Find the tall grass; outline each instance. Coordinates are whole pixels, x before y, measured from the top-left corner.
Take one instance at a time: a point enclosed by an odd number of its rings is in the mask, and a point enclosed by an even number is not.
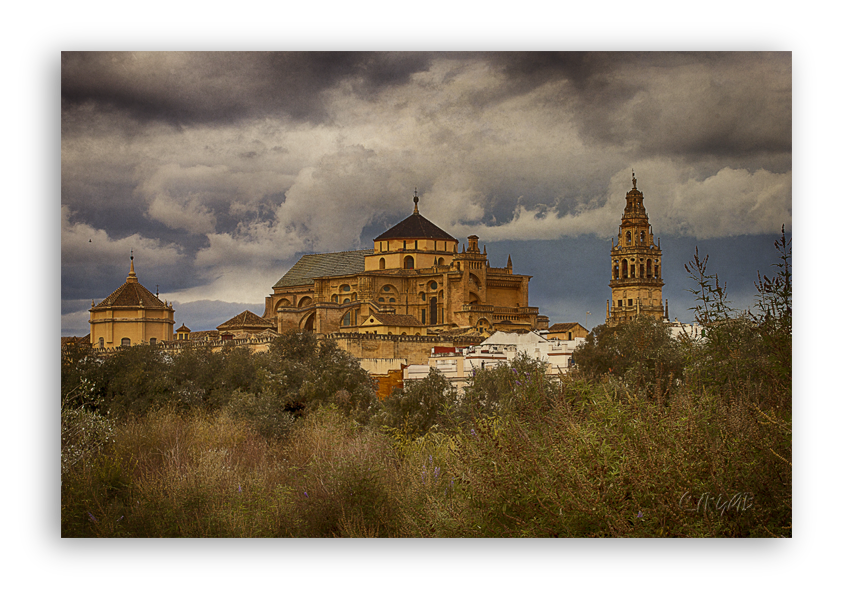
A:
[[[325,407],[308,412],[285,438],[261,436],[253,421],[228,414],[161,410],[113,424],[113,440],[73,464],[63,476],[62,532],[64,536],[234,537],[458,537],[549,536],[556,537],[791,536],[790,420],[741,400],[726,402],[721,396],[679,391],[661,405],[629,390],[623,381],[611,378],[598,382],[572,377],[564,379],[554,395],[541,401],[542,391],[522,374],[522,385],[515,385],[511,411],[479,418],[461,426],[415,436],[363,426],[337,408]]]

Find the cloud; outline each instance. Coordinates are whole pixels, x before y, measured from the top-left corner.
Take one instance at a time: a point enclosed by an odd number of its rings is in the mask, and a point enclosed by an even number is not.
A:
[[[679,228],[677,233],[692,235],[700,239],[751,234],[779,233],[783,225],[790,232],[792,224],[792,173],[776,174],[762,169],[752,173],[747,170],[723,168],[716,174],[701,181],[691,179],[677,186],[672,207],[667,210],[662,222]]]
[[[200,202],[201,198],[197,195],[190,197],[188,201],[178,201],[166,195],[160,195],[155,196],[150,204],[147,212],[150,218],[157,220],[171,228],[185,229],[195,233],[209,233],[214,231],[215,225],[215,215]]]
[[[701,179],[689,176],[690,168],[669,160],[659,160],[639,165],[639,188],[644,194],[645,207],[656,235],[691,236],[701,239],[743,235],[778,233],[784,223],[786,230],[791,230],[791,173],[777,174],[761,169],[753,172],[743,169],[723,168],[715,174]],[[453,232],[474,232],[489,241],[518,240],[547,240],[570,236],[593,234],[607,239],[616,235],[625,204],[625,194],[630,189],[621,187],[629,181],[630,173],[628,169],[619,171],[610,182],[605,201],[600,207],[582,206],[569,213],[562,214],[553,209],[529,209],[522,204],[517,207],[511,220],[501,225],[453,224]]]
[[[66,206],[61,206],[62,266],[72,264],[81,266],[91,264],[99,265],[108,264],[128,270],[131,249],[135,257],[150,266],[175,265],[183,262],[183,255],[175,245],[161,243],[159,239],[145,237],[137,234],[118,239],[112,239],[105,230],[96,228],[88,224],[73,222],[70,209]]]
[[[356,93],[363,96],[407,81],[411,74],[426,69],[430,58],[425,54],[401,53],[291,52],[287,53],[175,52],[64,52],[62,56],[62,99],[64,108],[69,109],[91,105],[101,109],[120,112],[139,122],[161,122],[178,126],[225,124],[260,117],[272,117],[316,124],[328,120],[329,116],[322,102],[324,92],[342,82],[351,82]]]
[[[411,213],[414,188],[419,190],[421,213],[459,239],[473,233],[490,242],[522,240],[536,248],[539,241],[587,234],[607,239],[616,235],[634,167],[656,235],[706,238],[774,232],[791,223],[791,53],[473,53],[65,53],[62,60],[62,287],[64,300],[109,294],[126,275],[126,255],[132,248],[150,283],[159,283],[170,299],[260,302],[299,254],[368,248],[373,238]]]

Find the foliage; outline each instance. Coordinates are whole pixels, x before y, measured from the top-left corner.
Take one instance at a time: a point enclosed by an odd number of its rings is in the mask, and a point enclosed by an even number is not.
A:
[[[283,438],[293,430],[296,420],[292,412],[284,409],[277,401],[275,395],[268,393],[252,394],[237,390],[231,394],[227,404],[224,409],[226,413],[235,418],[248,420],[263,437],[279,439]]]
[[[263,363],[262,391],[273,395],[282,409],[297,411],[310,407],[333,404],[347,414],[352,414],[361,419],[367,418],[369,408],[376,397],[368,375],[360,366],[357,359],[337,346],[333,340],[319,339],[313,333],[293,331],[275,339]]]
[[[671,337],[669,329],[663,321],[647,316],[639,316],[633,320],[617,326],[600,325],[594,328],[583,343],[574,351],[574,362],[583,374],[598,380],[608,375],[624,378],[633,391],[653,393],[660,402],[673,383],[682,377],[684,362],[682,345]]]
[[[729,305],[725,285],[721,286],[716,274],[707,272],[708,255],[702,260],[695,249],[695,259],[685,267],[697,287],[692,292],[697,300],[694,309],[697,322],[705,327],[705,340],[688,345],[686,374],[689,383],[706,391],[718,393],[728,400],[742,400],[760,406],[790,411],[791,401],[791,334],[792,330],[790,240],[786,240],[784,229],[781,238],[774,243],[779,253],[778,273],[773,279],[760,275],[756,283],[758,313],[734,311]]]
[[[450,381],[432,367],[427,377],[411,384],[407,388],[395,391],[381,403],[378,413],[373,418],[373,423],[394,432],[414,437],[422,435],[443,420],[443,412],[456,402],[456,392]]]
[[[555,394],[555,390],[546,375],[546,364],[520,352],[510,363],[484,369],[475,370],[465,390],[463,398],[452,413],[454,422],[471,422],[480,418],[506,415],[527,403],[517,399],[528,392],[534,392],[533,403],[541,410],[548,405]]]
[[[62,400],[62,478],[81,462],[95,456],[108,444],[114,441],[114,421],[106,414],[93,410],[100,406],[101,400],[94,396],[94,384],[83,378],[77,387],[71,390]]]
[[[163,404],[171,394],[167,375],[169,363],[165,353],[156,346],[139,345],[126,349],[120,350],[114,355],[102,359],[102,363],[92,375],[96,380],[97,386],[104,405],[108,405],[109,411],[118,418],[141,414],[154,407]]]
[[[209,346],[188,346],[175,354],[168,368],[167,382],[170,390],[171,403],[186,409],[197,408],[206,408],[215,409],[224,406],[233,392],[256,392],[260,389],[258,360],[253,358],[248,348],[243,347],[224,349],[214,353]]]
[[[791,260],[791,240],[787,240],[783,226],[780,238],[773,243],[779,254],[779,262],[775,263],[778,272],[772,277],[759,275],[755,284],[758,296],[757,301],[758,312],[751,315],[759,330],[764,350],[767,355],[770,366],[768,371],[773,383],[790,396],[791,388],[792,336],[792,283]]]

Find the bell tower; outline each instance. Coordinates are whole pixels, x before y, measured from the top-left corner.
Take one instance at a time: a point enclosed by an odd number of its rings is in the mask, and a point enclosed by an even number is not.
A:
[[[636,178],[633,170],[632,179],[633,188],[626,194],[626,205],[622,218],[617,239],[611,250],[611,280],[609,285],[612,290],[612,300],[607,302],[606,324],[612,326],[629,321],[640,315],[645,315],[660,319],[667,319],[667,302],[662,303],[662,254],[659,241],[655,241],[643,201],[643,193],[636,188]]]

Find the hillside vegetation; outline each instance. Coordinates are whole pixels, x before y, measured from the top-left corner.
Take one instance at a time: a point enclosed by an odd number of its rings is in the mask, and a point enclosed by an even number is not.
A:
[[[705,337],[676,341],[656,320],[640,319],[616,328],[596,327],[575,357],[579,372],[551,380],[543,374],[543,365],[526,358],[476,374],[461,399],[434,370],[428,378],[380,402],[355,358],[309,333],[289,333],[276,341],[268,353],[252,355],[242,348],[216,353],[200,348],[170,356],[154,347],[133,347],[103,359],[82,348],[64,352],[62,366],[62,536],[143,537],[459,537],[594,537],[791,536],[791,291],[790,242],[776,242],[779,259],[774,276],[756,279],[759,300],[756,312],[733,312],[723,287],[696,253],[688,268]]]

